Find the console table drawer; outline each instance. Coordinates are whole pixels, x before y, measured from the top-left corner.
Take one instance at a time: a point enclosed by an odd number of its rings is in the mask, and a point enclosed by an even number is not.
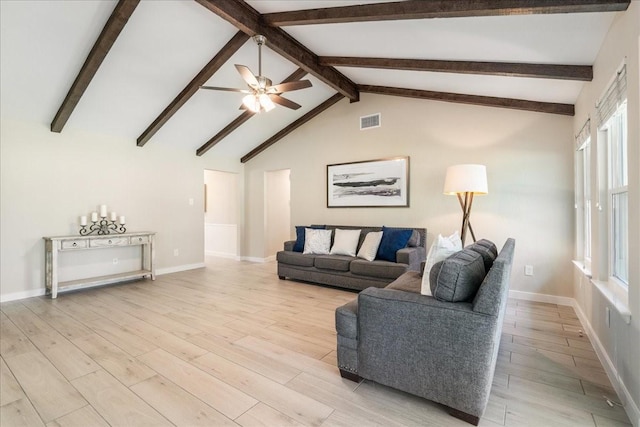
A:
[[[90,239],[90,247],[99,247],[120,246],[125,246],[129,245],[129,237],[109,237],[111,238],[106,238]]]
[[[65,241],[61,241],[61,248],[62,250],[71,249],[75,249],[86,248],[87,246],[87,240],[63,240]]]
[[[149,242],[149,236],[133,236],[129,239],[131,239],[131,243],[132,245],[143,244],[148,244]]]

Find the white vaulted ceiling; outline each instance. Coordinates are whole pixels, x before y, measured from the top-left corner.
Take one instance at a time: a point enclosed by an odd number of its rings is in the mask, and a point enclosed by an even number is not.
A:
[[[591,65],[612,22],[618,12],[529,15],[400,20],[286,26],[281,28],[316,55],[580,65]],[[194,77],[239,30],[195,1],[143,1],[137,7],[71,115],[66,126],[131,139],[132,144]],[[0,5],[0,113],[5,117],[38,122],[49,126],[117,2],[113,1],[26,0],[16,1],[1,0]],[[584,83],[580,81],[432,72],[336,67],[338,71],[358,85],[385,86],[569,104],[574,103]],[[194,152],[240,114],[241,93],[199,90],[151,139],[147,144],[175,144]],[[332,96],[336,91],[315,77],[307,75],[314,87],[284,95],[303,106],[295,112],[279,106],[273,111],[256,115],[203,155],[240,158],[280,130]],[[257,74],[257,47],[250,38],[208,81],[208,85],[245,88],[233,64],[244,64]],[[246,2],[262,14],[281,11],[375,3],[371,1],[273,1],[258,0]],[[268,48],[263,48],[263,73],[277,84],[299,67]]]

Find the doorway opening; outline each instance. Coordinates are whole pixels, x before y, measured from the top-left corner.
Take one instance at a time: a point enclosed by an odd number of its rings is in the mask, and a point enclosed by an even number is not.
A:
[[[238,242],[239,238],[239,177],[237,173],[226,172],[211,170],[204,170],[204,245],[205,257],[211,256],[240,259]]]

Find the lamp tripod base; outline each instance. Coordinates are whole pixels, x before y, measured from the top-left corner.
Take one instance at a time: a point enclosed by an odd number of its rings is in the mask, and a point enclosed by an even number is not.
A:
[[[467,229],[470,231],[473,241],[476,242],[476,237],[470,222],[471,207],[472,207],[474,192],[466,192],[464,193],[458,193],[457,195],[461,208],[463,212],[463,217],[461,231],[460,235],[461,235],[462,246],[464,247],[466,237]]]

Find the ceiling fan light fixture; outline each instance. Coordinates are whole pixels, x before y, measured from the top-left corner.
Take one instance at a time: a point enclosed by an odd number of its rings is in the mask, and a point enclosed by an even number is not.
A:
[[[254,113],[259,113],[261,108],[260,100],[257,96],[253,94],[249,94],[244,97],[242,101],[246,108]]]
[[[268,112],[275,108],[275,105],[268,95],[263,93],[264,94],[259,95],[259,102],[266,112]]]

